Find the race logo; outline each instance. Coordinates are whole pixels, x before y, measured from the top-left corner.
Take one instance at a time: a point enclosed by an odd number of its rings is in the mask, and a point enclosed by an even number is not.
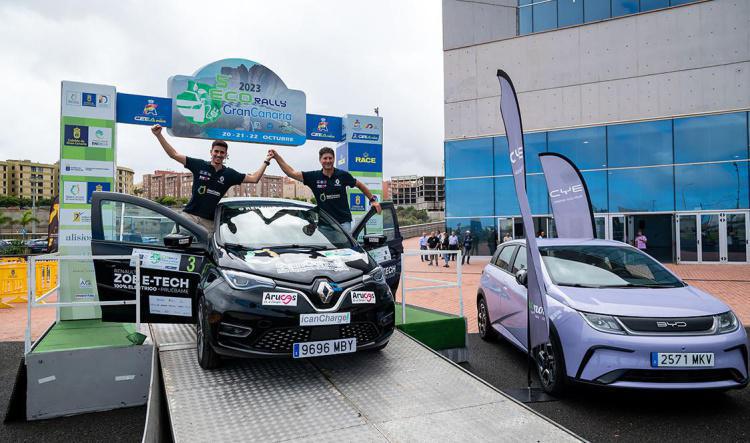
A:
[[[147,116],[149,115],[153,116],[157,116],[158,114],[157,112],[158,104],[155,103],[153,99],[148,99],[146,105],[145,105],[142,113]]]
[[[376,299],[374,291],[351,291],[351,300],[352,304],[372,304],[376,303]]]
[[[298,298],[297,294],[292,292],[263,292],[262,305],[267,306],[297,306],[297,302]]]
[[[222,104],[221,100],[211,99],[212,91],[214,88],[210,85],[189,80],[188,85],[186,90],[176,96],[175,101],[175,105],[179,113],[186,118],[189,122],[200,125],[204,125],[217,121],[221,114],[220,109]]]
[[[368,153],[366,152],[365,152],[360,156],[355,157],[355,163],[376,164],[378,160],[374,157],[370,157]]]

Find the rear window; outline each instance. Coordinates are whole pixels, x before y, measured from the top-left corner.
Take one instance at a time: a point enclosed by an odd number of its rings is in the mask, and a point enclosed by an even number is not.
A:
[[[511,245],[502,248],[499,253],[496,260],[495,265],[504,270],[509,270],[510,268],[509,264],[513,256],[513,252],[515,251],[516,247],[515,245]]]

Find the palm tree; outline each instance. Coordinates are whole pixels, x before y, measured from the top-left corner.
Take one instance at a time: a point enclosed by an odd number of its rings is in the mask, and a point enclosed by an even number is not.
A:
[[[27,210],[22,214],[21,219],[17,221],[17,224],[21,225],[25,233],[26,229],[26,226],[31,223],[37,223],[40,221],[32,214],[31,210]],[[25,235],[24,233],[24,237],[25,239]]]

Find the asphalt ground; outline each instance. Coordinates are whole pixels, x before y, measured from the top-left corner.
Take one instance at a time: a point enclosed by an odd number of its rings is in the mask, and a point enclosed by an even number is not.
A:
[[[720,442],[750,441],[750,388],[720,392],[679,392],[620,390],[576,386],[572,392],[564,398],[549,402],[529,403],[528,406],[587,440],[597,442],[707,441]],[[478,334],[469,334],[468,342],[470,361],[462,366],[503,392],[527,386],[527,355],[501,339],[490,342],[483,341]],[[535,372],[532,386],[539,387]]]
[[[120,442],[141,442],[146,414],[146,406],[95,413],[30,422],[0,423],[0,442],[42,441],[47,442]],[[0,342],[0,420],[5,417],[23,350],[23,342]]]

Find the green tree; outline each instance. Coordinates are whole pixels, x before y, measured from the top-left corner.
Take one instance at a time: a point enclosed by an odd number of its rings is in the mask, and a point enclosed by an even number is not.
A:
[[[34,223],[38,223],[40,220],[35,217],[32,213],[31,210],[28,210],[23,212],[21,219],[17,221],[17,224],[22,226],[22,227],[25,231],[28,224]]]

